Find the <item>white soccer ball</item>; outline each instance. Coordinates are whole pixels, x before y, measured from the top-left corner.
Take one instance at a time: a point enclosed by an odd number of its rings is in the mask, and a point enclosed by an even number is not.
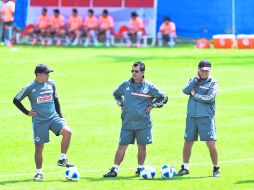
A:
[[[171,179],[176,175],[176,171],[174,167],[172,165],[168,164],[164,165],[163,165],[161,169],[161,174],[162,178],[167,179]]]
[[[65,174],[67,181],[77,181],[79,179],[80,175],[80,171],[75,167],[69,167],[65,172]]]
[[[151,166],[143,166],[145,167],[141,170],[140,177],[142,179],[154,179],[156,173],[154,168]]]

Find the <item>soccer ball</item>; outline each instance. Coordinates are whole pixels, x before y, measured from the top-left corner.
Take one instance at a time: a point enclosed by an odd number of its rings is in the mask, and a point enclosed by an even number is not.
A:
[[[145,167],[141,170],[140,177],[142,179],[154,179],[156,173],[154,168],[151,166],[143,166]]]
[[[67,181],[76,181],[78,180],[80,175],[80,171],[75,167],[69,167],[65,172],[65,174]]]
[[[161,169],[161,174],[162,178],[167,179],[172,179],[176,174],[175,168],[171,165],[167,164],[168,165],[163,165]]]

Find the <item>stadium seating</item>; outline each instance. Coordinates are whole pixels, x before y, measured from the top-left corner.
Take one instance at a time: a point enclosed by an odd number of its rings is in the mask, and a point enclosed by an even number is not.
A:
[[[34,30],[35,26],[32,24],[30,24],[25,27],[25,28],[21,33],[17,33],[16,36],[16,42],[19,43],[27,43],[25,44],[29,43],[30,40],[31,42],[30,33]]]
[[[123,38],[123,33],[126,31],[128,31],[128,26],[124,25],[120,27],[118,33],[113,36],[112,37],[112,45],[117,46],[121,46],[125,45]],[[148,37],[146,34],[146,32],[145,28],[142,29],[143,35],[142,33],[143,41],[143,47],[147,47],[148,43],[147,41]],[[134,43],[133,45],[135,45]]]

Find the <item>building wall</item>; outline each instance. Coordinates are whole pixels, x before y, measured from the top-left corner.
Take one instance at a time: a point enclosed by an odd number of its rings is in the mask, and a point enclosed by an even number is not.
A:
[[[176,23],[178,36],[188,38],[202,38],[200,37],[210,38],[214,34],[219,34],[232,33],[232,0],[192,0],[194,1],[186,0],[158,0],[157,25],[157,30],[162,22],[164,16],[170,16],[175,23]],[[236,20],[235,24],[236,28],[236,33],[254,33],[254,25],[251,23],[254,23],[254,1],[252,0],[235,0],[235,15]]]

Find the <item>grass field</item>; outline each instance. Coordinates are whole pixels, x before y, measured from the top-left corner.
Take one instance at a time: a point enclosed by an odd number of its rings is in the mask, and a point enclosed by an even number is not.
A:
[[[104,49],[100,48],[55,48],[27,47],[19,46],[15,51],[0,46],[0,98],[0,190],[75,190],[79,189],[104,190],[120,189],[131,190],[143,189],[186,190],[206,190],[210,189],[227,190],[254,190],[254,153],[253,149],[254,123],[254,50],[216,50],[212,49],[204,50],[198,50],[190,46],[177,47],[172,49],[164,48],[131,49],[119,48]],[[153,145],[148,146],[148,154],[145,164],[154,166],[157,172],[155,180],[146,181],[133,177],[137,163],[136,156],[137,150],[135,145],[130,146],[120,168],[119,175],[116,179],[103,179],[102,175],[111,167],[118,142],[120,127],[120,109],[113,100],[112,91],[123,81],[129,78],[132,63],[140,59],[146,63],[146,78],[164,90],[169,96],[169,103],[161,109],[152,110],[153,124]],[[45,145],[43,169],[45,179],[41,182],[33,182],[31,179],[35,173],[35,169],[33,157],[34,147],[32,142],[31,119],[19,112],[12,103],[12,99],[19,90],[34,79],[34,66],[40,63],[45,63],[55,70],[49,77],[56,82],[63,114],[73,131],[72,142],[67,156],[81,171],[81,179],[76,183],[65,182],[64,169],[56,166],[59,155],[61,138],[55,136],[51,133],[51,142]],[[186,106],[188,97],[182,94],[182,88],[191,76],[195,75],[198,61],[205,58],[213,62],[213,70],[211,74],[219,81],[219,93],[217,99],[217,107],[216,118],[221,178],[212,178],[212,167],[208,151],[203,142],[197,142],[194,146],[191,159],[190,175],[182,177],[177,177],[172,180],[161,180],[159,171],[161,166],[167,163],[172,164],[179,170],[182,159],[183,134],[185,126],[185,120]],[[27,108],[31,108],[27,99],[24,102]]]

